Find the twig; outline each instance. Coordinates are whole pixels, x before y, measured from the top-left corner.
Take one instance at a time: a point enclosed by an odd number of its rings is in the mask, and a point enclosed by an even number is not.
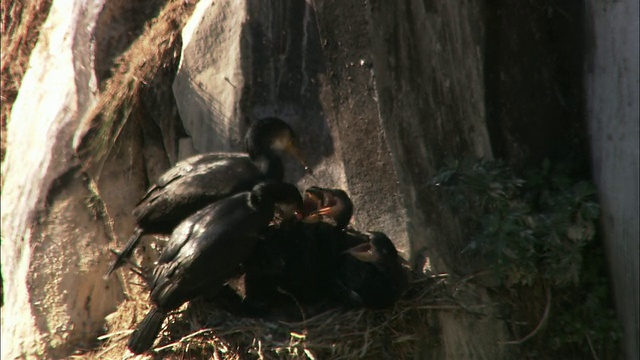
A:
[[[414,307],[414,309],[421,310],[451,310],[462,309],[462,307],[458,305],[420,305],[422,306],[418,306]]]
[[[147,284],[143,284],[136,282],[132,281],[128,281],[127,283],[133,285],[141,287],[145,287],[145,289],[148,285]]]
[[[131,271],[135,274],[137,275],[144,280],[147,284],[147,285],[151,283],[147,276],[146,276],[139,270],[134,267],[131,267],[130,270]]]
[[[283,289],[279,287],[278,287],[277,291],[285,295],[286,295],[292,299],[300,312],[300,313],[302,317],[302,322],[305,322],[306,320],[306,316],[305,312],[303,308],[297,299],[290,293]]]
[[[103,340],[112,338],[118,336],[116,339],[112,339],[113,343],[109,346],[103,350],[99,352],[96,356],[98,358],[102,358],[102,354],[103,355],[110,351],[114,348],[119,345],[119,341],[128,335],[134,332],[134,330],[130,329],[126,330],[124,330],[115,332],[108,334],[106,334],[97,338],[99,340]]]
[[[113,217],[109,214],[108,208],[100,192],[97,181],[93,179],[89,173],[85,172],[84,175],[86,176],[85,180],[87,189],[96,200],[97,210],[100,217],[106,227],[106,231],[105,232],[110,242],[117,243],[117,237],[115,233],[114,225],[114,221]]]
[[[479,277],[487,274],[492,273],[492,270],[485,269],[469,275],[459,280],[457,284],[463,284],[477,277]]]
[[[130,334],[135,330],[129,329],[127,330],[123,330],[114,332],[97,337],[97,340],[101,340],[99,341],[105,340],[118,335],[125,335],[125,336]]]
[[[317,29],[318,33],[318,37],[319,37],[322,48],[324,49],[326,44],[322,35],[321,28],[317,17],[318,9],[317,5],[315,4],[315,0],[311,0],[311,4],[315,13],[314,16]]]
[[[208,332],[212,332],[214,330],[210,328],[205,328],[207,329],[202,329],[187,335],[172,343],[159,347],[153,349],[154,352],[159,352],[166,349],[172,348],[178,345],[184,341],[194,337]]]
[[[102,358],[103,355],[110,351],[117,346],[118,346],[118,343],[116,342],[114,343],[108,347],[101,351],[96,355],[96,358]]]
[[[593,357],[595,360],[599,360],[599,357],[598,357],[596,352],[593,346],[592,342],[588,333],[589,332],[585,332],[585,335],[590,349]]]
[[[461,309],[469,312],[474,315],[487,315],[479,312],[472,311],[471,309],[484,308],[498,305],[498,303],[493,303],[473,305],[463,305],[458,302],[457,301],[457,305],[420,305],[412,307],[412,309],[421,310],[453,310]]]
[[[546,304],[544,312],[541,319],[538,324],[533,330],[533,331],[523,338],[519,340],[502,342],[499,342],[499,344],[508,345],[516,345],[521,344],[528,340],[537,334],[547,320],[550,311],[551,303],[551,289],[547,286],[545,286],[546,294]]]

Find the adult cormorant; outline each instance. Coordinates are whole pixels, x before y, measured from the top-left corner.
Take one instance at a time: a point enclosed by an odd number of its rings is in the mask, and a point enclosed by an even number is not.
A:
[[[308,169],[300,152],[296,136],[290,126],[280,119],[268,116],[254,122],[247,131],[245,138],[245,146],[247,153],[210,153],[193,156],[181,161],[164,173],[140,200],[133,211],[137,225],[131,238],[112,264],[105,275],[107,277],[130,257],[143,234],[169,234],[182,220],[210,203],[242,191],[249,191],[256,184],[265,180],[281,182],[283,178],[283,165],[278,153],[284,151],[295,157]]]
[[[151,347],[168,312],[177,308],[186,302],[200,295],[214,296],[224,285],[225,281],[236,274],[239,266],[254,250],[258,237],[268,226],[273,217],[276,206],[281,210],[284,218],[288,218],[297,210],[301,210],[302,199],[297,189],[292,184],[271,182],[258,184],[249,192],[243,192],[211,204],[185,219],[174,231],[167,245],[163,250],[150,282],[150,297],[154,306],[140,323],[128,342],[128,348],[135,354],[143,353]]]

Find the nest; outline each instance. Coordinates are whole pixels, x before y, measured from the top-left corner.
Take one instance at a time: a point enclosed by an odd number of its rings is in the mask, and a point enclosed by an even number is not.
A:
[[[322,311],[314,313],[314,309],[298,305],[298,311],[302,320],[294,321],[240,317],[201,299],[195,300],[169,315],[152,351],[138,358],[163,358],[260,359],[300,359],[409,358],[421,348],[438,345],[440,336],[436,316],[439,311],[463,311],[478,313],[473,309],[484,305],[465,305],[453,295],[465,284],[467,279],[452,282],[448,275],[438,275],[430,276],[413,273],[409,290],[392,308],[384,310],[356,309],[346,309],[337,305],[326,304]],[[111,332],[98,338],[105,343],[91,358],[125,358],[132,355],[126,349],[126,343],[130,335],[149,308],[145,295],[126,302],[106,321]]]

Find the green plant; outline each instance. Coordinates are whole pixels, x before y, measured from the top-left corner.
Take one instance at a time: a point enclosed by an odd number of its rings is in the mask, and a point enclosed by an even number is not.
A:
[[[622,329],[611,306],[609,283],[604,273],[605,264],[602,249],[594,244],[589,244],[584,252],[584,263],[589,265],[582,267],[580,284],[576,286],[570,286],[558,293],[555,309],[554,325],[549,328],[549,343],[553,349],[561,349],[569,344],[585,349],[589,349],[593,353],[600,354],[599,358],[615,358],[616,346],[621,339]]]
[[[539,169],[526,171],[525,177],[516,176],[513,170],[500,161],[470,160],[457,161],[449,160],[432,182],[447,193],[454,209],[458,211],[470,225],[474,234],[464,251],[476,251],[481,253],[485,259],[501,276],[507,287],[516,284],[530,285],[540,277],[552,285],[559,286],[578,283],[581,263],[581,252],[585,245],[594,238],[596,224],[599,214],[599,208],[595,200],[595,188],[586,181],[573,182],[559,169],[552,170],[548,161]]]
[[[520,175],[500,161],[466,160],[446,160],[445,165],[430,183],[446,194],[452,208],[470,228],[470,240],[463,252],[474,252],[481,255],[482,260],[497,274],[505,290],[527,287],[533,290],[533,284],[543,283],[554,295],[551,306],[552,321],[547,325],[546,338],[554,351],[561,353],[578,349],[588,354],[612,354],[622,332],[612,309],[604,259],[599,242],[595,242],[599,210],[594,186],[589,181],[572,179],[567,168],[561,164],[552,164],[547,159],[540,168],[523,171]]]

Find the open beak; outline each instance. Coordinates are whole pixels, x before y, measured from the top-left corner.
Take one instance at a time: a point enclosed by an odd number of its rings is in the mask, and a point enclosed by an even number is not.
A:
[[[328,207],[321,208],[311,213],[310,215],[331,215],[333,210],[333,208],[332,206],[328,206]]]
[[[368,242],[361,244],[351,248],[345,251],[357,259],[363,262],[374,262],[379,259],[379,255],[374,247]]]
[[[306,190],[304,194],[303,201],[303,215],[310,215],[314,213],[321,205],[323,201],[323,193],[318,193],[312,188]]]

